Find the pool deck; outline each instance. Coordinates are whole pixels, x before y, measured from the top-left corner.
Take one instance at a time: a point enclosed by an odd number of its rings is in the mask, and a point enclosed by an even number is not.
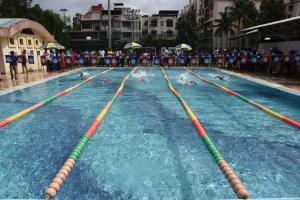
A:
[[[3,94],[8,93],[12,91],[38,84],[42,82],[66,75],[67,73],[71,73],[79,69],[75,69],[70,71],[57,73],[49,73],[45,71],[35,71],[29,73],[28,77],[24,74],[18,74],[18,80],[11,80],[9,75],[0,75],[0,95]],[[277,77],[268,77],[264,75],[255,73],[246,72],[242,72],[224,71],[224,72],[243,78],[276,88],[293,93],[300,95],[300,79],[296,79]]]
[[[259,83],[265,85],[275,88],[298,95],[300,95],[300,79],[279,77],[272,76],[268,77],[269,76],[258,73],[245,72],[235,71],[221,70],[232,75],[242,78]]]
[[[78,70],[79,69],[73,69],[73,70],[62,72],[51,72],[51,73],[44,71],[39,71],[29,72],[28,77],[24,74],[20,73],[17,80],[11,80],[11,77],[8,73],[7,75],[3,74],[0,75],[0,95],[6,94],[12,92],[16,90],[25,88],[50,80],[60,77]]]

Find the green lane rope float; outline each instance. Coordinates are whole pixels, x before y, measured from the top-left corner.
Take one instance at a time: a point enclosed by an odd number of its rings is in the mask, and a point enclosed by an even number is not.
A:
[[[225,87],[210,81],[202,77],[190,70],[186,68],[183,68],[187,71],[192,74],[204,83],[209,84],[220,89],[224,91],[228,94],[232,96],[236,97],[241,100],[260,110],[265,113],[273,117],[274,118],[279,120],[285,123],[298,129],[300,129],[300,122],[298,122],[282,115],[267,108],[235,92]]]
[[[201,139],[203,140],[208,150],[218,165],[219,168],[222,172],[226,178],[233,190],[237,195],[238,199],[248,199],[249,195],[247,191],[239,179],[235,174],[233,170],[229,167],[228,163],[224,160],[221,154],[211,140],[206,133],[206,132],[203,127],[194,114],[187,104],[181,96],[173,87],[163,68],[161,68],[164,78],[168,85],[169,89],[178,100],[186,112]]]
[[[95,78],[99,76],[103,76],[105,74],[109,71],[114,69],[115,68],[110,68],[98,74],[88,78],[85,80],[63,91],[58,93],[55,95],[50,97],[45,100],[34,105],[29,108],[26,109],[2,121],[0,121],[0,128],[2,128],[23,117],[35,111],[36,110],[41,108],[50,103],[51,103],[57,99],[64,96],[69,93],[84,85],[95,79]]]
[[[102,122],[104,118],[112,106],[115,101],[117,100],[123,89],[125,84],[132,74],[133,73],[138,69],[134,68],[123,80],[120,86],[116,92],[113,97],[99,114],[95,120],[86,132],[84,136],[78,144],[73,150],[68,158],[64,164],[61,168],[57,173],[55,177],[50,184],[46,190],[44,194],[45,195],[45,199],[51,199],[55,198],[56,195],[60,189],[63,183],[70,173],[71,171],[74,167],[77,161],[86,147],[88,143],[96,132],[96,131]]]

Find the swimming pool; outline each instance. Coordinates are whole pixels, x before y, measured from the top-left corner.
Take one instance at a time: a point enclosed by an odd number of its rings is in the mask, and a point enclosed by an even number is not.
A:
[[[57,199],[230,199],[236,197],[188,119],[182,107],[168,89],[159,68],[148,68],[140,72],[145,78],[145,82],[140,82],[139,76],[135,75],[128,80],[120,97],[113,106],[80,158],[75,167],[58,194]],[[219,150],[239,177],[253,198],[291,198],[300,196],[300,140],[299,131],[277,120],[209,85],[202,83],[179,67],[179,69],[165,69],[174,87],[186,101],[194,112]],[[129,69],[116,69],[63,97],[0,130],[0,198],[42,198],[44,190],[98,114],[114,94],[125,76],[129,73]],[[225,74],[213,69],[196,69],[195,72],[211,80],[227,87],[247,97],[297,121],[300,121],[300,97]],[[0,121],[46,98],[79,82],[77,73],[21,90],[0,97]],[[181,81],[180,77],[196,81],[198,85],[186,85]],[[102,69],[87,70],[90,75],[98,74]],[[216,73],[226,77],[225,81],[214,79]],[[107,78],[111,81],[101,81]]]

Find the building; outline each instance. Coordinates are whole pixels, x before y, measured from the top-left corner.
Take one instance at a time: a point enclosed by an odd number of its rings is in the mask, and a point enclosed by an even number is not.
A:
[[[179,11],[175,10],[163,10],[159,11],[159,14],[153,14],[150,18],[147,14],[142,17],[143,22],[142,23],[142,33],[143,37],[147,37],[150,36],[153,38],[159,38],[167,40],[174,40],[177,36],[176,24],[177,22]]]
[[[220,18],[219,12],[224,12],[227,7],[232,7],[234,4],[234,0],[190,0],[190,4],[188,5],[186,9],[193,10],[196,14],[196,20],[202,32],[208,32],[211,37],[212,42],[210,43],[212,44],[211,48],[219,48],[223,47],[223,49],[226,45],[227,41],[221,39],[213,36],[217,28],[215,27],[216,23],[215,21]],[[261,0],[251,0],[254,4],[257,10],[258,9],[259,10],[261,2]],[[189,11],[184,11],[187,12]]]
[[[0,21],[0,73],[9,73],[9,65],[6,58],[10,53],[12,51],[16,52],[19,55],[21,55],[22,51],[25,50],[27,51],[27,55],[30,56],[28,67],[36,71],[39,67],[40,61],[40,53],[41,53],[39,48],[46,42],[51,42],[55,41],[53,36],[40,24],[36,22],[27,19],[15,18],[1,18]]]
[[[80,17],[80,31],[74,31],[70,33],[71,37],[71,44],[73,48],[78,49],[106,49],[108,45],[108,11],[103,8],[102,4],[91,6],[90,11]],[[116,3],[113,10],[111,10],[112,20],[112,44],[113,48],[119,48],[120,44],[132,41],[139,41],[142,33],[142,16],[139,10],[132,9],[128,7],[124,7],[124,3]],[[87,40],[88,37],[92,40]]]
[[[297,17],[293,17],[285,19],[256,26],[247,28],[243,30],[241,35],[236,37],[242,38],[242,41],[246,41],[245,46],[246,48],[250,47],[249,44],[249,40],[255,41],[256,45],[261,50],[269,50],[276,47],[277,48],[286,54],[287,54],[292,50],[296,52],[300,52],[300,16],[295,16]]]
[[[286,12],[287,18],[293,17],[300,16],[300,0],[288,0],[286,3]]]

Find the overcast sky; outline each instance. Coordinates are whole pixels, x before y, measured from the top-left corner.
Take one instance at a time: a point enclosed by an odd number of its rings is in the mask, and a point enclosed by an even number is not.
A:
[[[141,10],[142,14],[147,14],[152,15],[150,14],[156,13],[160,10],[181,10],[184,5],[188,4],[189,0],[122,0],[124,1],[116,0],[111,0],[111,2],[116,3],[123,2],[125,6],[135,8]],[[74,15],[77,13],[82,13],[82,14],[86,13],[91,5],[103,4],[105,9],[107,9],[107,0],[33,0],[33,4],[40,4],[43,9],[50,9],[59,12],[59,9],[64,8],[68,9],[68,15]]]

